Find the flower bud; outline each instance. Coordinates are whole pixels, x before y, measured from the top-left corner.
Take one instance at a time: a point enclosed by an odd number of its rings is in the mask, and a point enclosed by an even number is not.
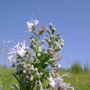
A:
[[[31,69],[34,70],[34,66],[32,65],[31,64]]]
[[[40,57],[40,53],[39,54],[38,52],[37,57]]]
[[[38,68],[35,68],[35,71],[38,71]]]
[[[61,65],[59,64],[56,66],[59,68],[61,68]]]
[[[31,75],[30,79],[32,82],[33,78],[33,75]]]
[[[29,79],[29,77],[30,76],[26,75],[26,78]]]
[[[40,74],[39,71],[38,73],[37,71],[36,74],[39,78]]]
[[[40,74],[41,75],[43,75],[42,71]]]
[[[23,73],[26,74],[26,70],[23,70]]]
[[[54,41],[54,35],[51,34],[50,38],[53,43]]]
[[[49,28],[52,29],[53,28],[53,24],[51,23],[49,23]]]
[[[57,41],[61,39],[60,37],[60,34],[57,34],[55,38],[56,42]]]
[[[41,52],[42,48],[40,45],[38,48],[39,52]]]
[[[65,46],[64,45],[64,40],[61,39],[61,47]]]

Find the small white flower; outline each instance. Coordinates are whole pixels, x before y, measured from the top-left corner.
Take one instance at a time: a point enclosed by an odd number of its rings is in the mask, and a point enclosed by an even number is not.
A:
[[[43,72],[41,72],[40,75],[43,75]]]
[[[11,51],[15,53],[16,51],[16,54],[20,55],[21,57],[25,57],[24,56],[26,52],[25,48],[26,50],[25,41],[24,41],[20,43],[18,43],[15,47],[14,45],[14,49],[15,50]]]
[[[37,56],[40,57],[40,53],[38,53]]]
[[[31,70],[34,70],[34,66],[32,64],[31,66]]]
[[[59,64],[56,66],[59,68],[61,68],[61,65]]]
[[[17,54],[21,56],[21,57],[25,57],[24,56],[26,52],[23,48],[19,47],[17,50]]]
[[[30,79],[32,82],[33,78],[33,75],[31,75]]]
[[[28,21],[27,23],[28,31],[31,32],[32,31],[32,27],[38,25],[39,24],[39,20],[35,20],[31,21]]]
[[[56,87],[61,86],[61,88],[63,84],[63,80],[59,75],[56,79],[55,77],[55,83],[56,81],[55,85]]]
[[[53,78],[50,74],[50,78],[47,79],[50,81],[50,86],[51,84],[52,88],[57,88],[57,86],[62,86],[63,82],[63,79],[59,76],[53,79]]]
[[[55,88],[56,83],[52,76],[50,75],[51,76],[47,79],[50,81],[50,85],[54,88]]]
[[[38,68],[35,68],[35,71],[38,71]]]
[[[58,54],[60,53],[55,53],[53,57],[54,60],[60,60],[61,58],[62,57]]]
[[[63,83],[62,87],[64,87],[64,90],[68,90],[69,89],[74,90],[74,87],[70,86],[70,83]]]
[[[64,83],[62,78],[63,76],[58,75],[58,77],[54,78],[53,78],[51,74],[50,77],[48,79],[52,88],[55,88],[53,89],[57,90],[57,87],[60,86],[62,88],[64,88],[64,90],[68,90],[66,89],[71,88],[73,90],[75,89],[69,85],[71,84],[67,83]]]
[[[36,74],[39,78],[40,77],[40,73],[38,72],[36,72]]]
[[[27,24],[28,28],[33,28],[31,27],[35,24],[33,23],[28,21]]]
[[[16,61],[18,55],[22,57],[24,57],[24,56],[26,52],[25,48],[26,50],[25,41],[24,41],[20,43],[18,41],[18,44],[11,49],[10,48],[10,52],[7,54],[11,54],[10,55],[8,58],[9,61],[14,64],[18,61]]]
[[[16,61],[17,56],[18,55],[14,54],[12,55],[7,58],[9,62],[12,62],[10,63],[14,64],[18,61]]]
[[[61,47],[65,46],[64,45],[64,41],[65,40],[61,39]]]
[[[26,70],[23,70],[23,73],[26,74]]]
[[[42,49],[42,46],[39,46],[38,49],[40,53]]]

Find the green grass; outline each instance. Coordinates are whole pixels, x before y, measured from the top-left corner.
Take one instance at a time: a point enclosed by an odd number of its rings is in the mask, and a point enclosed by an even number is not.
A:
[[[12,84],[16,82],[16,81],[12,74],[14,71],[13,69],[5,67],[6,66],[2,66],[1,68],[0,66],[0,85],[3,86],[2,90],[12,90],[10,88]],[[0,88],[0,90],[1,90],[1,89]]]
[[[70,78],[65,78],[65,81],[69,83],[70,82],[73,87],[74,85],[75,89],[76,90],[90,90],[90,69],[88,64],[85,64],[84,69],[79,62],[77,62],[73,64],[72,65],[69,69],[64,71],[65,72],[69,72],[70,74]]]
[[[72,64],[69,70],[74,73],[79,73],[77,74],[84,72],[84,71],[80,63],[78,62],[76,62]]]
[[[90,90],[90,73],[81,73],[77,74],[71,73],[69,78],[65,78],[65,82],[71,83],[71,85],[75,87],[75,90]]]
[[[71,83],[71,85],[75,87],[75,90],[90,90],[90,72],[82,72],[78,73],[71,71],[69,70],[71,69],[67,70],[63,70],[63,72],[61,71],[59,71],[63,73],[70,72],[70,76],[69,78],[67,77],[65,77],[65,82]],[[0,67],[0,83],[3,87],[3,89],[1,90],[12,90],[14,89],[10,89],[10,86],[14,83],[16,83],[16,81],[12,74],[14,71],[14,69],[8,68],[4,66],[2,67]]]

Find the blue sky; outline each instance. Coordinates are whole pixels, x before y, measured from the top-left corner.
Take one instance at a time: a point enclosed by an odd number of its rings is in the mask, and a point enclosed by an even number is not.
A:
[[[61,34],[62,37],[65,41],[65,45],[61,53],[61,54],[63,57],[61,61],[60,62],[61,65],[66,68],[70,66],[73,62],[78,61],[80,61],[82,65],[86,63],[90,63],[90,0],[0,0],[0,48],[3,48],[2,45],[3,40],[11,40],[18,41],[20,34],[23,34],[25,38],[26,39],[29,34],[25,33],[26,26],[26,22],[30,20],[30,17],[35,16],[40,20],[41,24],[47,24],[51,21],[54,25],[56,29],[56,32]],[[0,50],[0,64],[1,62],[3,64],[7,62],[4,60],[5,54],[3,54]]]

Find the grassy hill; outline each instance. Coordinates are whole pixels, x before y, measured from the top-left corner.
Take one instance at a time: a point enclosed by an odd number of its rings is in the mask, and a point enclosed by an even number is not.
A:
[[[1,67],[0,68],[0,87],[4,88],[2,89],[0,89],[1,90],[13,90],[11,89],[10,88],[13,83],[16,83],[16,81],[12,74],[14,71],[14,69],[8,68],[4,66],[3,66]]]
[[[66,78],[65,80],[66,82],[70,82],[73,87],[74,85],[75,89],[76,90],[90,90],[90,73],[81,73],[77,74],[71,73],[70,78]]]
[[[63,78],[65,79],[65,83],[66,82],[72,83],[70,84],[75,87],[75,90],[90,90],[90,72],[80,72],[82,71],[78,72],[73,72],[76,71],[77,71],[75,67],[72,71],[72,67],[68,70],[63,70],[59,72],[63,73],[70,72],[70,77],[69,78],[67,77]],[[14,69],[8,68],[4,66],[2,67],[0,67],[0,85],[3,86],[3,89],[0,89],[1,90],[14,90],[16,89],[12,89],[10,88],[13,83],[16,83],[16,81],[12,74],[14,71]]]

